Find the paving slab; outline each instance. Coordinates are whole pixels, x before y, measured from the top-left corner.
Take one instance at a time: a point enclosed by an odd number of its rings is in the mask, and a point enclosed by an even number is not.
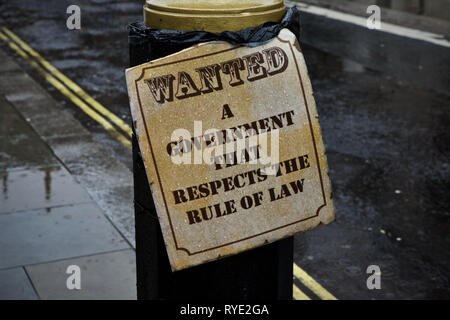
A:
[[[73,136],[69,137],[64,137],[52,138],[47,141],[57,155],[70,170],[73,176],[88,192],[94,201],[99,205],[130,243],[134,244],[135,239],[134,232],[133,183],[131,172],[120,162],[114,158],[108,150],[97,142],[91,136]]]
[[[100,190],[92,194],[95,202],[105,211],[114,224],[119,228],[121,232],[134,247],[135,220],[134,222],[134,204],[132,199],[134,198],[133,188],[133,184],[125,184],[121,186],[109,186]]]
[[[15,268],[3,270],[0,270],[0,300],[37,300],[38,297],[32,286],[30,281],[22,267],[18,267],[20,268]]]
[[[50,263],[41,264],[25,267],[39,295],[43,299],[73,300],[84,299],[99,299],[112,300],[119,299],[134,300],[137,298],[136,293],[136,273],[135,254],[134,250],[130,249],[74,259],[66,260]],[[80,281],[81,289],[68,290],[66,283],[70,274],[66,274],[67,268],[72,265],[77,265],[80,269]]]
[[[19,212],[0,215],[0,225],[2,229],[0,237],[0,269],[46,262],[95,254],[129,248],[128,244],[120,234],[106,218],[100,209],[95,204],[79,204],[79,205],[51,208],[27,212]]]
[[[3,63],[8,62],[4,72],[0,74],[0,91],[12,105],[22,116],[70,172],[74,178],[87,192],[94,201],[98,201],[99,206],[130,243],[134,245],[134,215],[132,190],[133,184],[131,171],[121,162],[114,157],[109,146],[105,146],[97,142],[88,130],[57,102],[38,84],[5,54],[0,51],[0,59]],[[118,189],[126,190],[120,195],[124,202],[119,202],[114,199]],[[18,86],[22,90],[17,90]]]
[[[6,213],[44,208],[74,204],[93,202],[87,192],[77,183],[73,179],[69,172],[63,166],[54,166],[20,171],[6,172],[0,173],[1,182],[2,186],[0,196],[0,213]]]
[[[5,171],[21,170],[35,167],[50,166],[58,163],[52,152],[27,123],[18,112],[14,109],[10,103],[0,96],[0,110],[1,114],[0,119],[0,172]]]
[[[78,181],[88,189],[94,192],[109,186],[114,186],[133,185],[131,172],[118,161],[111,156],[107,149],[100,145],[91,137],[80,137],[74,136],[72,137],[61,137],[49,139],[49,143],[55,153],[71,171]]]

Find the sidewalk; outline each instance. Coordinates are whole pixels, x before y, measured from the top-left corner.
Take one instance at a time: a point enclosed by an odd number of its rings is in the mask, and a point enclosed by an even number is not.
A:
[[[94,141],[89,132],[59,105],[35,82],[4,53],[0,51],[0,259],[0,300],[5,299],[136,299],[136,288],[133,217],[131,172],[111,156],[101,145]],[[68,290],[65,282],[69,276],[66,271],[71,264],[81,267],[81,290]]]

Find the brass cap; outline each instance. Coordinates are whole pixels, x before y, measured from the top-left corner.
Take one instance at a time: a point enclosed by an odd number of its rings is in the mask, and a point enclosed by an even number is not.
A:
[[[144,7],[144,19],[145,25],[152,28],[161,29],[192,31],[206,31],[216,33],[224,31],[236,31],[251,27],[255,27],[266,22],[280,22],[285,14],[286,10],[282,0],[146,0]]]

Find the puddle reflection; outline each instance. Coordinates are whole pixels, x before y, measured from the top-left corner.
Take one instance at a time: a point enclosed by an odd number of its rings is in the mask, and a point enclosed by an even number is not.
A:
[[[89,198],[83,189],[76,183],[72,179],[70,175],[62,167],[48,167],[31,170],[23,171],[1,172],[2,195],[0,195],[0,213],[8,213],[16,211],[45,208],[47,212],[50,212],[49,207],[68,204],[88,202]]]

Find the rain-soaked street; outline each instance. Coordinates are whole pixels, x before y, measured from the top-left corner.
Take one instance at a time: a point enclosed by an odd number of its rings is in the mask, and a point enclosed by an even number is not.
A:
[[[318,49],[303,43],[300,39],[313,87],[327,154],[336,211],[336,222],[295,236],[294,262],[338,299],[450,299],[450,132],[450,84],[446,82],[447,93],[433,90],[388,73],[367,68],[356,62]],[[141,19],[143,1],[119,0],[80,0],[76,1],[0,0],[0,25],[11,30],[42,56],[109,110],[131,126],[131,119],[124,71],[129,65],[127,24]],[[88,130],[109,155],[132,171],[132,152],[111,135],[97,122],[83,112],[49,83],[24,59],[19,56],[1,40],[0,48],[49,93],[62,109],[66,110]],[[71,4],[78,4],[82,11],[81,30],[68,30],[66,26],[66,9]],[[369,290],[366,285],[367,276],[366,270],[369,265],[380,266],[382,286],[381,290]],[[19,194],[4,200],[0,194],[2,212],[16,208],[27,209]],[[50,158],[41,160],[57,168],[51,173],[54,184],[61,184],[67,169],[56,165]],[[20,175],[9,172],[11,183],[4,182],[3,189],[14,190],[20,182]],[[35,183],[38,190],[30,191],[31,196],[44,197],[48,189],[45,184]],[[118,229],[128,237],[134,226],[126,226],[128,220],[121,220]],[[32,171],[30,181],[45,179],[50,173],[43,171]],[[4,176],[8,169],[8,158],[0,157],[0,175]],[[79,203],[86,203],[85,195],[74,185],[72,193],[79,194]],[[449,53],[442,66],[443,72],[449,72]],[[0,146],[1,153],[15,154],[18,150],[7,150],[6,145]],[[56,198],[64,199],[64,191],[53,190]],[[31,153],[25,163],[32,163],[35,157],[44,156]],[[295,283],[309,295],[314,296],[295,278]],[[61,200],[47,206],[61,206],[66,204]],[[114,244],[119,249],[123,248],[120,241]],[[7,112],[2,109],[0,117]]]

